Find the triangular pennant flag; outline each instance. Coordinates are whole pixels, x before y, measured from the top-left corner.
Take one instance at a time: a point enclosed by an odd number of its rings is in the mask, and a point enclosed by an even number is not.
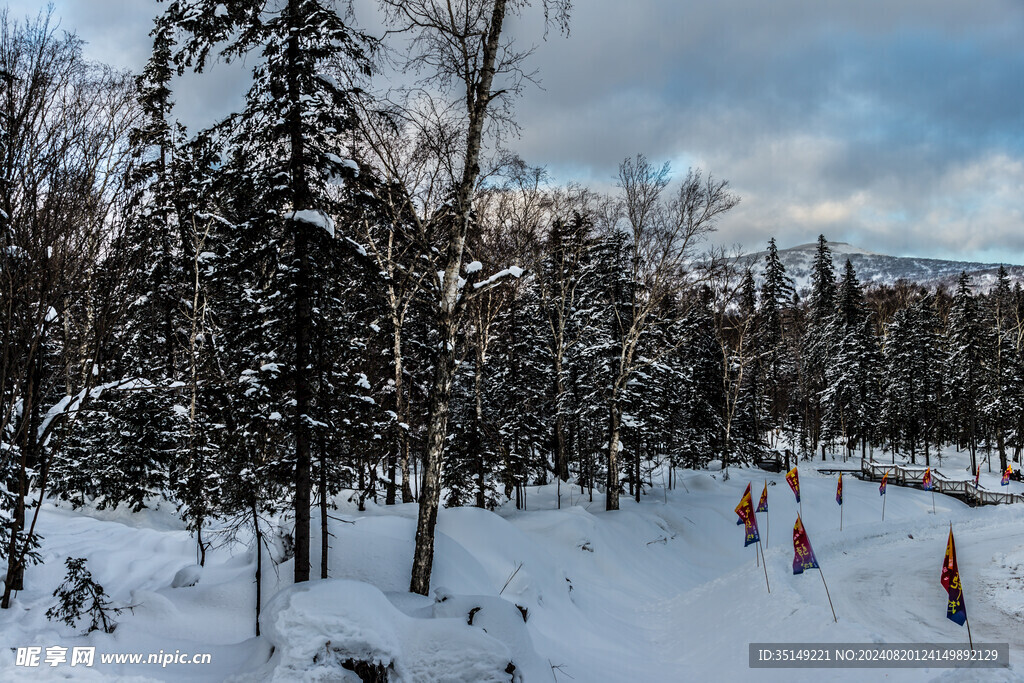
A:
[[[795,466],[786,474],[786,479],[794,493],[798,504],[800,501],[800,490],[798,472],[797,467]]]
[[[948,596],[947,613],[947,618],[962,626],[963,626],[967,618],[966,611],[958,569],[952,527],[949,536],[940,579],[942,585],[947,591]]]
[[[794,575],[803,573],[805,569],[820,568],[817,561],[801,519],[798,515],[794,528],[793,535],[794,550],[793,571]]]
[[[734,510],[739,517],[740,521],[745,527],[745,547],[760,540],[752,501],[751,490],[751,486],[749,483],[740,502]]]

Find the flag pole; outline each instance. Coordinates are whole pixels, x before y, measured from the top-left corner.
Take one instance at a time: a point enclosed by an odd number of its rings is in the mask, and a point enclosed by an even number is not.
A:
[[[766,559],[763,563],[763,567],[766,581],[766,585],[768,593],[770,594],[770,585],[768,579],[766,564],[767,565]],[[763,549],[760,540],[758,542],[758,547],[760,550],[762,558],[764,557]]]
[[[932,496],[933,510],[933,514],[936,514],[935,507],[935,497],[934,488],[932,488]]]
[[[887,495],[883,494],[883,504],[881,520],[884,521],[885,504]]]
[[[766,535],[764,543],[766,546],[770,535],[770,512],[766,509]],[[765,489],[766,491],[767,482],[765,478]]]
[[[826,594],[834,617],[834,621],[837,623],[838,619],[835,613],[833,604],[831,600],[828,588],[820,566],[819,567],[819,572],[823,581],[823,585],[825,586]],[[973,650],[973,644],[972,647]]]
[[[840,504],[840,523],[841,521],[840,527],[840,531],[844,530],[843,529],[843,506],[844,505]]]

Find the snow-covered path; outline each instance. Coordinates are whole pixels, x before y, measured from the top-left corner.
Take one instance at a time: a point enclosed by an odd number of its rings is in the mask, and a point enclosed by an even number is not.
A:
[[[753,670],[748,667],[748,642],[967,643],[967,631],[945,618],[945,593],[938,580],[951,520],[956,534],[959,563],[974,642],[1010,642],[1012,664],[1024,655],[1024,510],[1020,506],[971,509],[954,499],[936,496],[936,514],[932,514],[930,493],[896,487],[889,487],[885,523],[880,520],[881,501],[874,483],[845,479],[845,531],[838,531],[838,507],[833,500],[835,479],[805,472],[802,478],[805,525],[827,581],[839,621],[834,623],[821,578],[816,570],[793,576],[791,532],[797,509],[794,497],[778,475],[767,477],[782,486],[770,487],[771,536],[766,551],[771,594],[766,590],[763,570],[756,566],[752,545],[744,563],[690,590],[681,591],[668,601],[653,601],[639,614],[642,620],[666,625],[659,637],[660,651],[667,654],[664,671],[678,671],[679,680],[737,680],[740,676],[761,680],[817,680],[824,675],[831,679],[859,681],[884,675],[887,680],[963,679],[963,672],[945,669],[905,669]],[[1018,665],[1009,670],[971,671],[970,680],[1024,680]],[[731,541],[742,545],[742,533],[736,528]],[[752,472],[733,475],[745,486],[745,474],[760,476]],[[762,538],[765,534],[764,515],[759,515]],[[755,501],[760,488],[755,481]]]

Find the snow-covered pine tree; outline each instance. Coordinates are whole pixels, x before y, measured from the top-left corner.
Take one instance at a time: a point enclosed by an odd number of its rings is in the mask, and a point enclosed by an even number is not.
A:
[[[873,334],[869,323],[862,290],[851,261],[847,258],[837,294],[837,310],[829,325],[829,333],[832,358],[825,370],[825,387],[822,396],[824,438],[841,441],[845,454],[851,454],[859,440],[864,453],[872,419],[870,411],[877,407],[878,381],[877,351]]]
[[[940,407],[943,394],[941,322],[936,309],[936,298],[933,293],[928,293],[917,301],[914,307],[916,333],[917,365],[915,372],[917,379],[918,410],[921,421],[921,445],[924,451],[925,463],[930,466],[930,448],[933,443],[937,444],[945,421]],[[912,450],[912,462],[916,455]]]
[[[784,265],[779,257],[775,239],[770,238],[765,259],[764,274],[755,329],[755,344],[758,352],[765,406],[763,410],[765,417],[764,428],[771,433],[771,446],[777,446],[777,435],[787,429],[795,386],[796,367],[790,340],[793,316],[791,311],[795,294],[791,278],[787,276]]]
[[[940,348],[937,330],[939,324],[934,312],[933,296],[925,295],[916,300],[910,307],[900,309],[894,316],[887,329],[884,356],[885,360],[883,414],[891,446],[894,451],[903,450],[909,454],[913,464],[920,449],[925,451],[927,461],[927,446],[937,422],[937,405],[941,395]]]
[[[614,356],[614,327],[610,320],[613,314],[609,307],[609,283],[622,274],[617,264],[622,256],[622,243],[607,234],[601,234],[588,241],[581,258],[579,282],[574,308],[570,309],[566,323],[566,337],[579,340],[568,348],[563,366],[566,377],[567,400],[571,406],[566,415],[570,460],[575,460],[579,465],[581,493],[585,488],[592,502],[594,487],[599,488],[606,472],[603,463],[607,445],[609,419],[607,406]]]
[[[982,334],[976,299],[970,288],[969,275],[961,272],[947,322],[945,358],[945,382],[944,403],[949,420],[953,422],[955,436],[961,447],[966,447],[971,453],[971,472],[976,471],[977,463],[976,452],[980,434],[979,405],[983,395],[984,366],[981,351]]]
[[[248,415],[268,428],[273,421],[286,423],[289,435],[288,448],[273,455],[282,474],[289,473],[295,518],[295,582],[309,580],[310,507],[312,484],[312,452],[317,430],[327,426],[314,417],[316,371],[313,367],[317,331],[313,316],[322,271],[337,255],[332,184],[355,178],[359,167],[339,154],[354,123],[351,84],[369,73],[368,39],[348,25],[332,4],[318,0],[288,0],[282,4],[265,0],[246,0],[225,5],[213,0],[183,0],[168,8],[175,26],[184,34],[183,47],[177,54],[178,64],[201,70],[213,49],[229,59],[260,51],[244,110],[231,118],[230,163],[236,194],[244,186],[249,203],[234,202],[235,254],[243,284],[240,289],[249,314],[242,319],[253,333],[235,336],[242,345],[231,350],[254,383],[254,393],[267,392],[266,411]]]
[[[756,288],[752,270],[748,268],[744,273],[739,292],[738,313],[736,325],[740,338],[733,379],[737,384],[729,434],[729,447],[741,462],[749,463],[764,450],[761,411],[764,405],[762,354],[758,346],[759,337],[757,327],[759,320],[757,313]]]
[[[577,211],[571,218],[559,216],[552,222],[545,245],[545,255],[537,269],[537,282],[547,326],[545,332],[546,346],[551,358],[553,385],[555,461],[556,475],[564,481],[569,477],[569,447],[567,436],[568,393],[566,389],[566,356],[574,352],[574,346],[580,342],[585,329],[573,321],[581,297],[594,270],[587,267],[586,257],[592,243],[592,220]]]
[[[682,434],[681,456],[685,467],[702,468],[717,455],[721,455],[724,444],[723,431],[724,394],[722,378],[724,373],[723,360],[710,307],[711,303],[710,291],[705,290],[689,309],[683,321],[686,339],[682,349],[686,371],[683,410],[686,418],[680,430]]]
[[[531,277],[508,288],[509,298],[499,311],[489,369],[489,383],[493,390],[484,396],[490,419],[484,422],[487,454],[490,460],[486,464],[486,477],[489,482],[485,487],[490,503],[495,500],[494,494],[498,489],[507,497],[515,496],[517,508],[524,506],[525,487],[536,481],[545,481],[558,464],[547,462],[554,448],[552,436],[555,410],[551,388],[555,383],[548,350],[544,342],[548,334],[541,297],[535,278]]]
[[[1015,333],[1016,319],[1015,307],[1007,269],[1000,265],[995,286],[986,298],[981,312],[984,341],[983,353],[985,362],[984,387],[985,399],[981,413],[986,425],[986,431],[995,441],[999,454],[1000,472],[1007,468],[1007,441],[1008,433],[1018,421],[1022,409],[1019,358]]]
[[[823,418],[822,393],[826,387],[825,372],[832,359],[832,344],[831,325],[835,312],[836,284],[832,254],[823,235],[819,235],[817,246],[811,270],[811,285],[806,322],[801,347],[801,368],[800,379],[803,420],[803,430],[808,441],[809,452],[814,453],[820,442],[824,460],[824,447],[822,429]]]

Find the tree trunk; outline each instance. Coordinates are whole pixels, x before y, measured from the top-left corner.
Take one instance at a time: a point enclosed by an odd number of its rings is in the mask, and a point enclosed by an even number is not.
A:
[[[400,424],[396,424],[396,441],[388,457],[388,479],[386,495],[386,505],[396,505],[396,462],[400,456],[402,459],[402,503],[409,502],[406,492],[408,485],[408,471],[407,450],[404,445],[406,431]],[[392,310],[394,374],[394,386],[395,396],[394,403],[395,421],[401,423],[403,419],[403,362],[401,344],[401,324],[397,311]]]
[[[329,542],[327,487],[326,458],[326,451],[322,442],[321,444],[319,488],[319,498],[321,533],[321,578],[324,579],[328,578]]]
[[[621,417],[621,407],[617,399],[613,398],[610,405],[609,416],[609,441],[607,469],[606,510],[619,510],[619,479],[617,465],[617,460],[619,445]]]
[[[311,351],[311,315],[308,230],[304,222],[291,220],[291,228],[294,232],[295,260],[295,327],[294,334],[295,352],[294,387],[296,404],[294,426],[296,457],[294,477],[295,483],[294,501],[295,521],[294,547],[295,551],[294,578],[296,584],[310,579],[309,549],[310,539],[311,460],[308,417],[311,401],[309,370]],[[289,64],[287,79],[289,105],[288,109],[290,184],[294,211],[309,209],[309,189],[305,169],[306,162],[301,117],[301,103],[298,68],[300,53],[299,36],[293,31],[288,40],[286,57]],[[289,0],[288,11],[293,18],[299,13],[298,0]]]
[[[635,489],[635,502],[639,504],[641,493],[641,466],[642,444],[642,438],[638,433],[635,463],[635,471],[634,476],[636,484]]]
[[[433,557],[434,531],[439,504],[441,470],[447,432],[447,426],[454,369],[457,322],[455,318],[457,265],[449,281],[443,306],[441,325],[442,337],[435,365],[434,382],[430,396],[430,407],[427,437],[427,451],[420,500],[410,592],[428,596]],[[457,247],[461,257],[461,242]]]
[[[476,344],[475,355],[474,390],[475,407],[474,414],[473,437],[472,441],[476,459],[477,471],[476,507],[485,509],[486,503],[485,474],[485,463],[482,432],[483,413],[482,404],[482,395],[483,391],[482,382],[483,365],[484,364],[482,341]]]
[[[254,501],[251,508],[253,517],[254,531],[256,543],[256,568],[255,573],[256,593],[255,616],[255,627],[256,637],[260,636],[260,629],[259,620],[261,612],[262,582],[262,535],[259,523],[258,509]]]
[[[565,432],[564,415],[562,409],[562,402],[565,391],[562,373],[562,358],[560,353],[555,355],[555,408],[556,412],[555,421],[556,467],[556,476],[562,481],[569,481],[567,450]]]
[[[25,528],[26,517],[25,498],[28,493],[28,479],[27,474],[30,461],[35,459],[31,452],[35,450],[37,429],[38,403],[37,391],[41,372],[40,364],[41,352],[36,360],[32,360],[25,388],[20,429],[21,454],[16,471],[17,482],[15,506],[9,528],[10,535],[7,555],[8,566],[0,608],[9,610],[13,597],[13,592],[23,590],[24,582],[25,559],[29,550],[30,536],[25,535],[21,543],[19,541]]]
[[[1004,433],[1003,429],[999,427],[996,432],[997,436],[997,443],[1000,461],[1000,471],[1005,472],[1007,465],[1007,458]]]
[[[428,595],[433,558],[434,532],[439,503],[441,467],[447,433],[447,424],[454,370],[459,300],[459,275],[472,206],[472,194],[480,173],[479,160],[486,110],[491,97],[491,89],[507,0],[495,0],[476,82],[467,84],[469,122],[463,175],[457,191],[447,249],[447,260],[444,273],[438,319],[440,333],[440,347],[436,359],[434,385],[431,393],[427,435],[427,447],[423,487],[421,492],[410,591],[423,595]]]

